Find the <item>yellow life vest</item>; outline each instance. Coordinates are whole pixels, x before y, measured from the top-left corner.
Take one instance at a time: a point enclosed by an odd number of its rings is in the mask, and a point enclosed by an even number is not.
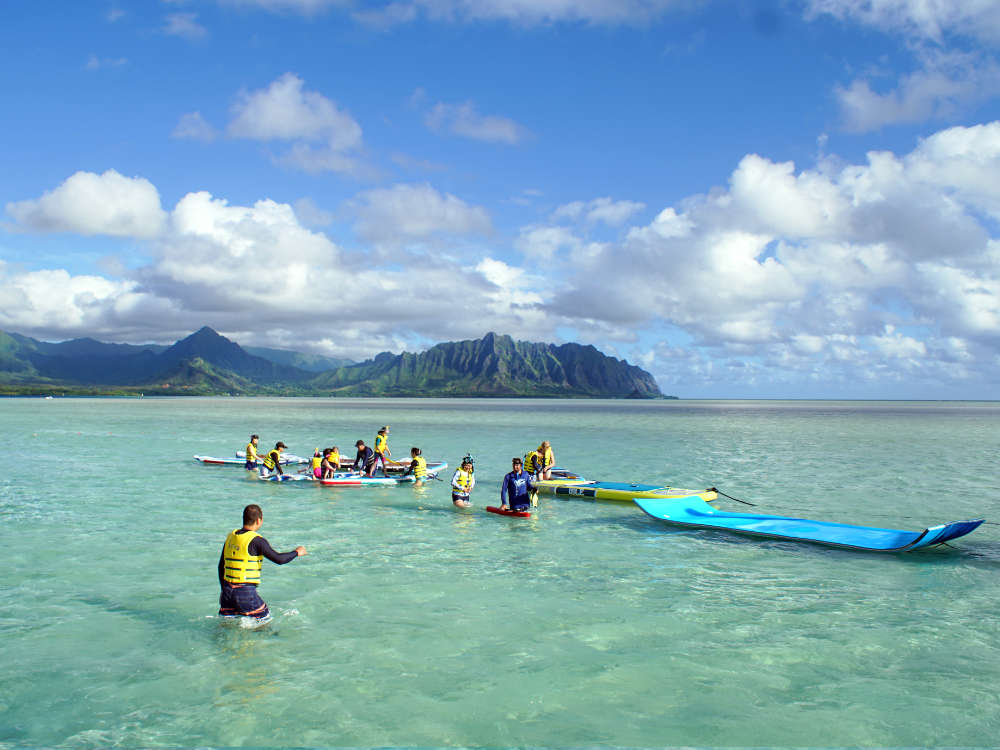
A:
[[[340,468],[340,455],[338,451],[333,451],[335,452],[330,453],[327,459],[330,464],[335,470]]]
[[[322,461],[322,457],[318,456],[313,456],[311,460],[311,469],[315,470],[320,468]]]
[[[413,461],[416,465],[413,470],[413,474],[417,480],[423,479],[427,473],[427,467],[426,460],[421,456],[413,456]]]
[[[247,445],[245,451],[245,457],[247,461],[256,461],[260,459],[257,453],[256,447],[251,440]]]
[[[454,479],[454,483],[458,485],[464,494],[468,494],[471,490],[473,482],[473,475],[460,469],[456,473]]]
[[[536,473],[544,468],[541,464],[542,459],[539,458],[536,452],[533,451],[525,455],[523,463],[524,469],[527,473],[532,474]]]
[[[554,456],[553,452],[551,448],[545,449],[543,458],[544,468],[550,467],[554,465]]]
[[[277,449],[273,449],[267,453],[261,460],[265,467],[271,470],[273,470],[280,461],[280,453]]]
[[[224,581],[234,584],[260,583],[263,556],[250,556],[248,549],[249,545],[259,534],[249,531],[239,534],[240,529],[234,529],[227,537],[224,544]]]
[[[387,436],[382,434],[377,434],[375,440],[375,445],[374,450],[379,453],[384,453],[387,446]]]

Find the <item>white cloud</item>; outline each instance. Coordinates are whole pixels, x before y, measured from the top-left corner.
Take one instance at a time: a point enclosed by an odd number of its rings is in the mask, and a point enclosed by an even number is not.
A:
[[[166,216],[160,205],[159,193],[149,181],[141,177],[129,178],[112,169],[100,175],[88,172],[77,172],[53,190],[36,199],[7,203],[6,210],[19,224],[28,229],[41,232],[72,232],[84,235],[107,235],[123,237],[153,237],[162,230]]]
[[[229,136],[264,141],[291,141],[291,149],[278,160],[310,172],[329,171],[351,173],[359,173],[364,169],[353,153],[362,146],[362,130],[359,124],[347,113],[338,108],[335,102],[317,92],[305,90],[303,81],[293,73],[286,73],[264,89],[241,92],[232,107],[232,118],[227,129]]]
[[[957,35],[974,37],[989,41],[1000,41],[1000,6],[993,0],[807,0],[806,7],[807,16],[812,17],[826,13],[840,20],[849,20],[875,27],[883,31],[900,33],[914,37],[931,39],[937,41],[948,35]]]
[[[545,305],[551,314],[570,319],[580,314],[583,299],[588,319],[626,330],[644,329],[663,321],[683,330],[712,356],[753,360],[731,372],[766,374],[768,367],[794,378],[828,367],[846,382],[863,372],[890,373],[897,367],[933,379],[977,376],[970,358],[950,376],[941,359],[955,360],[957,352],[990,352],[1000,341],[1000,238],[995,237],[1000,186],[989,176],[1000,168],[1000,122],[971,128],[952,128],[933,135],[908,154],[869,153],[867,163],[798,171],[789,163],[775,163],[753,154],[743,158],[732,174],[728,188],[682,202],[683,210],[667,207],[649,226],[632,228],[623,242],[592,247],[589,255],[575,256],[575,276],[556,283],[558,290]],[[582,206],[566,212],[582,216]]]
[[[853,132],[867,132],[889,125],[904,123],[914,123],[954,116],[971,106],[990,99],[1000,94],[1000,67],[995,60],[979,55],[951,54],[924,55],[922,62],[922,68],[901,78],[894,89],[881,93],[872,90],[872,81],[857,78],[849,86],[835,88],[834,93],[840,106],[845,128]]]
[[[672,8],[685,6],[684,0],[398,0],[389,3],[375,2],[358,2],[352,15],[362,21],[380,27],[413,21],[422,15],[433,20],[454,22],[503,21],[525,26],[563,22],[581,22],[597,24],[631,24],[648,22]],[[305,14],[312,14],[330,7],[348,4],[340,0],[240,0],[243,4],[254,5],[273,11],[295,11]]]
[[[470,205],[453,195],[441,193],[428,184],[414,185],[399,185],[367,191],[359,195],[353,204],[357,217],[356,230],[360,236],[378,245],[398,246],[413,241],[425,240],[436,235],[488,234],[491,230],[491,221],[485,209]]]
[[[584,220],[589,223],[601,222],[611,226],[619,226],[625,223],[635,214],[646,208],[644,203],[625,200],[616,201],[607,196],[589,201],[577,201],[562,205],[553,212],[552,219],[556,221],[565,219],[574,220]]]
[[[202,39],[206,37],[208,33],[206,28],[197,22],[197,14],[193,13],[174,13],[167,16],[163,29],[163,33],[174,36],[179,36],[194,41]]]
[[[94,71],[106,68],[110,68],[121,67],[128,64],[128,59],[123,57],[117,58],[101,58],[94,54],[90,54],[85,65],[85,70]]]
[[[189,139],[210,142],[214,140],[217,136],[215,128],[210,125],[198,111],[183,114],[171,134],[171,137],[181,139]]]
[[[476,140],[514,145],[524,140],[529,134],[525,128],[511,119],[500,116],[479,114],[474,104],[469,102],[458,104],[437,103],[425,116],[425,122],[428,128],[437,133],[448,133]]]

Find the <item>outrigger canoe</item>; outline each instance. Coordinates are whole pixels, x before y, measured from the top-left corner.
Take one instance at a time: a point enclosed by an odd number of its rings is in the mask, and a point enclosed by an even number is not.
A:
[[[986,519],[963,520],[932,526],[919,532],[869,527],[780,516],[722,511],[709,506],[698,494],[674,499],[635,498],[635,503],[648,515],[675,526],[726,531],[773,539],[813,543],[849,549],[880,552],[905,552],[943,543],[966,535],[978,528]]]
[[[673,498],[696,496],[705,501],[715,500],[718,496],[714,489],[707,489],[703,491],[655,485],[566,479],[541,480],[534,485],[539,493],[569,498],[630,502],[637,498]]]

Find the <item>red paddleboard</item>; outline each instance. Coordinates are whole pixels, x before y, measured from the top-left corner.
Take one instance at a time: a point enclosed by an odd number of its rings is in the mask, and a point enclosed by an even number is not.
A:
[[[531,513],[527,511],[504,510],[498,507],[492,506],[487,506],[486,509],[489,512],[501,515],[525,518],[530,517]]]

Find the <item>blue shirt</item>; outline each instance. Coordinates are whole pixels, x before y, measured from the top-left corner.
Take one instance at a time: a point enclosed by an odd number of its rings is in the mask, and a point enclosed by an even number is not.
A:
[[[502,506],[505,504],[511,507],[518,505],[530,505],[531,475],[522,470],[519,472],[512,471],[505,475],[501,488],[500,498]],[[510,497],[510,502],[506,499]]]

